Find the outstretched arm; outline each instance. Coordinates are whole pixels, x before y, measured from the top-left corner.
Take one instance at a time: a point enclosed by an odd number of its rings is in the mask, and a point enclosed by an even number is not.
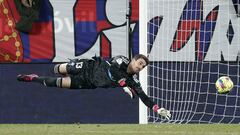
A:
[[[161,108],[156,104],[142,91],[141,90],[138,94],[139,97],[142,101],[148,108],[153,109],[153,111],[164,117],[169,120],[171,116],[171,115],[170,111],[165,109],[166,108]]]
[[[138,95],[141,100],[148,108],[153,109],[153,111],[166,118],[169,120],[171,116],[171,115],[170,111],[164,108],[161,108],[148,97],[142,89],[142,88],[138,80],[135,78],[134,80],[130,81],[129,80],[127,84],[125,79],[120,79],[118,82],[121,87],[123,87],[124,91],[128,94],[129,94],[131,98],[134,98],[134,95]]]

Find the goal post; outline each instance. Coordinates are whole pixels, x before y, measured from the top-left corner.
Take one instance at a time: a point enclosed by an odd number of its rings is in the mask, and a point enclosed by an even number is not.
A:
[[[239,1],[231,0],[214,0],[210,1],[206,0],[139,0],[139,52],[148,56],[150,63],[147,68],[140,72],[139,78],[143,88],[148,96],[161,107],[171,110],[172,116],[169,122],[164,118],[159,116],[150,109],[149,109],[139,100],[139,124],[156,123],[240,123],[240,65],[239,61],[240,47],[240,22],[239,13],[235,5],[239,5]],[[233,80],[234,86],[232,90],[229,94],[218,94],[215,85],[216,80],[222,76],[228,76]]]
[[[139,11],[141,11],[139,15],[139,53],[141,54],[145,54],[143,55],[148,56],[147,47],[147,37],[146,35],[147,31],[146,26],[147,28],[147,0],[140,0],[139,3]],[[147,119],[147,113],[148,109],[147,108],[141,100],[139,98],[139,123],[142,124],[147,124],[148,120]],[[139,75],[139,79],[141,83],[143,89],[145,93],[149,92],[147,90],[148,87],[147,86],[148,79],[147,75],[148,71],[148,68],[147,67],[142,70]]]

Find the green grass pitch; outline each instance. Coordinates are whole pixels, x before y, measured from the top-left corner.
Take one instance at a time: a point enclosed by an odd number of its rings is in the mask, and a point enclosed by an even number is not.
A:
[[[144,125],[132,124],[0,124],[0,135],[240,135],[240,125],[236,124],[148,124]]]

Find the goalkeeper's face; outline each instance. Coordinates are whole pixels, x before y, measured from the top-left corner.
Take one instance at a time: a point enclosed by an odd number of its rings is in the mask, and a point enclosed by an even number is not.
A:
[[[128,68],[129,72],[129,73],[136,74],[140,72],[146,65],[146,61],[144,59],[140,58],[139,59],[135,60],[137,59],[132,59],[130,63]]]

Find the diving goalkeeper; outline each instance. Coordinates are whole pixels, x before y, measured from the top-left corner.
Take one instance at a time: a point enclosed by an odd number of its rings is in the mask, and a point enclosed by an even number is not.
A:
[[[132,99],[137,95],[141,99],[144,104],[155,112],[169,120],[171,116],[170,111],[164,108],[160,107],[151,100],[144,92],[141,87],[140,83],[137,78],[136,74],[140,72],[143,68],[149,64],[149,61],[147,57],[141,54],[137,54],[139,55],[135,55],[131,61],[127,58],[123,56],[118,56],[114,57],[108,61],[105,60],[101,57],[92,57],[92,59],[74,59],[67,63],[58,64],[54,66],[54,73],[63,75],[60,77],[45,77],[39,76],[35,74],[23,75],[18,75],[17,78],[18,81],[29,82],[37,82],[49,87],[55,87],[75,89],[93,89],[98,87],[101,88],[109,88],[122,87],[125,92],[129,94]]]

